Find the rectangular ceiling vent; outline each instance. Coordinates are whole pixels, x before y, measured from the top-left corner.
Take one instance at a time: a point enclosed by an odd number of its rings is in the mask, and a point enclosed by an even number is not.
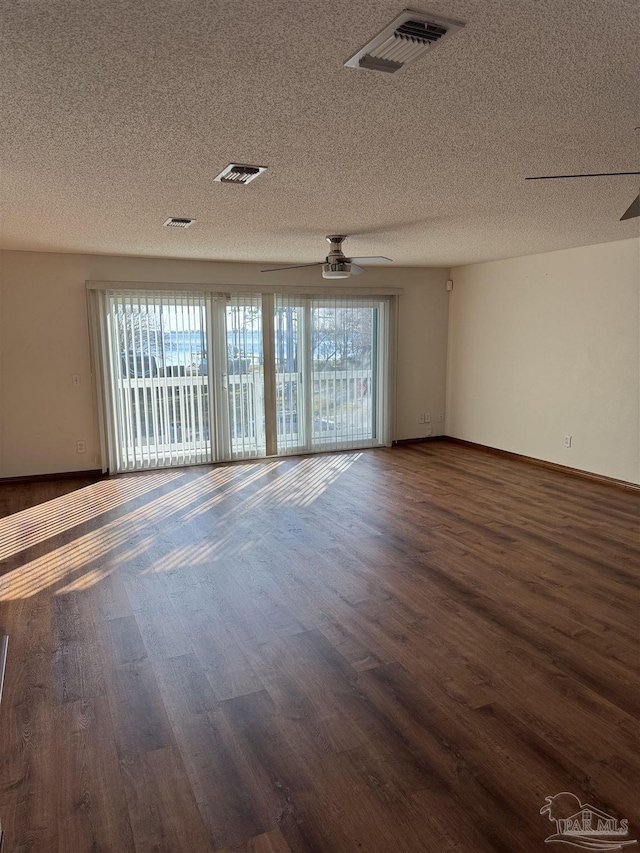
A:
[[[215,181],[235,184],[246,185],[252,181],[265,171],[267,167],[236,164],[231,163],[220,174],[215,177]]]
[[[197,220],[191,218],[179,217],[170,217],[162,224],[166,227],[187,228]]]
[[[346,62],[344,66],[391,73],[395,73],[416,60],[428,50],[465,25],[461,22],[411,10],[405,10],[372,40]]]

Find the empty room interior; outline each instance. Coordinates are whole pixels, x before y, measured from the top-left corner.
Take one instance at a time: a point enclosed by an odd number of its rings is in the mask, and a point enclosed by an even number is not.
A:
[[[0,0],[0,851],[4,853],[530,853],[545,850],[634,850],[640,842],[638,798],[640,623],[640,7],[636,0],[427,0],[410,8],[385,0],[170,2]]]

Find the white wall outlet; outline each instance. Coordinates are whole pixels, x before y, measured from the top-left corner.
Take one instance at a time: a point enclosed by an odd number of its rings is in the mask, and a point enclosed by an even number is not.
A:
[[[564,440],[564,444],[565,448],[571,448],[572,444],[572,437],[570,434],[566,434]]]
[[[418,420],[418,421],[420,424],[424,424],[425,422],[425,418],[424,414],[420,414]]]
[[[444,411],[440,411],[438,415],[438,422],[443,424],[445,415]]]
[[[79,440],[77,441],[76,442],[76,451],[79,455],[80,454],[86,453],[87,448],[86,447],[86,441],[84,440]]]
[[[429,413],[425,413],[424,418],[425,423],[431,423],[431,414]]]
[[[432,436],[433,432],[433,429],[430,427],[428,427],[425,432],[426,436]]]
[[[77,373],[75,373],[71,375],[72,383],[72,387],[80,388],[81,384],[81,375]]]

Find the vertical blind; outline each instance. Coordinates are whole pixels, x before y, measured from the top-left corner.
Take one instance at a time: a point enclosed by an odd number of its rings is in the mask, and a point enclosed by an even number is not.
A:
[[[277,450],[279,454],[298,452],[308,445],[305,434],[306,417],[308,407],[305,400],[307,365],[308,357],[305,344],[306,331],[305,310],[301,299],[277,294],[274,298],[274,349],[276,384],[275,416],[276,420]]]
[[[264,378],[264,366],[262,332],[262,304],[260,295],[230,297],[226,306],[225,321],[227,358],[226,388],[228,404],[231,458],[248,458],[265,455]]]
[[[212,424],[207,370],[209,338],[207,327],[207,314],[211,306],[211,296],[191,293],[162,294],[144,293],[139,294],[113,293],[107,296],[108,369],[113,403],[112,421],[114,434],[115,466],[118,471],[198,463],[212,460]]]
[[[205,292],[88,290],[95,379],[100,403],[103,468],[116,472],[263,456],[382,445],[389,442],[389,299],[379,298],[243,294],[222,295]]]

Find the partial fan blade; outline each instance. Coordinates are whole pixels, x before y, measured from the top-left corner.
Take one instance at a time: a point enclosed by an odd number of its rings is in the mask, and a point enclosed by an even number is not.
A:
[[[630,219],[635,218],[640,216],[640,195],[634,199],[629,207],[622,216],[620,220],[621,221]]]
[[[358,275],[362,273],[366,273],[366,269],[356,263],[355,264],[352,260],[351,263],[351,274],[354,275]]]
[[[384,256],[356,256],[358,257],[353,257],[348,260],[355,261],[376,261],[381,260],[388,261],[392,262],[392,259]]]
[[[286,266],[261,270],[261,272],[267,272],[280,271],[299,268],[316,266],[324,264],[324,260],[320,262],[318,262],[307,264]]]
[[[526,180],[544,180],[557,179],[578,178],[587,177],[610,176],[633,175],[640,175],[640,172],[629,172],[601,173],[587,173],[583,174],[561,175],[540,176],[524,178]]]

